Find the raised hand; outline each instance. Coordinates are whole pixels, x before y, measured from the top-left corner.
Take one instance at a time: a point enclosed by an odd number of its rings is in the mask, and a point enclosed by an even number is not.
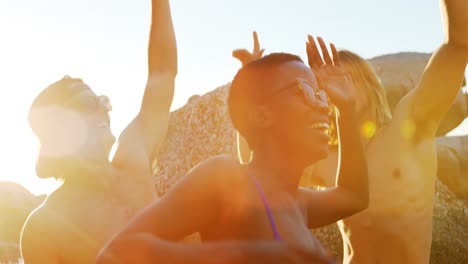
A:
[[[464,49],[468,49],[468,0],[441,0],[441,9],[444,26],[446,35],[446,39],[448,42],[464,48]]]
[[[252,53],[245,49],[240,49],[234,50],[231,55],[241,61],[242,65],[243,66],[250,62],[251,61],[261,58],[263,54],[264,50],[265,49],[260,49],[257,33],[254,31],[253,33],[254,45]]]
[[[306,47],[308,58],[309,67],[313,70],[320,84],[322,89],[326,91],[332,101],[339,109],[343,107],[354,106],[355,100],[355,95],[352,83],[349,79],[346,73],[340,65],[338,54],[334,44],[330,44],[331,56],[322,38],[317,36],[317,41],[319,44],[323,57],[320,55],[319,50],[312,36],[308,35],[308,40],[306,44]]]

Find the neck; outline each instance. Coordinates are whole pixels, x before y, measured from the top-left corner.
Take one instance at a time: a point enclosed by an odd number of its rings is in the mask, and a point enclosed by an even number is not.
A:
[[[84,187],[88,189],[102,190],[111,189],[112,179],[113,174],[110,162],[106,161],[100,161],[89,159],[74,157],[61,157],[59,158],[45,158],[49,173],[55,177],[63,179],[64,182],[62,187],[69,188]],[[44,163],[44,157],[42,161]]]
[[[287,192],[293,194],[297,193],[299,182],[305,167],[298,163],[284,152],[274,147],[274,144],[260,144],[254,152],[252,160],[248,166],[249,168],[263,188],[270,192]]]

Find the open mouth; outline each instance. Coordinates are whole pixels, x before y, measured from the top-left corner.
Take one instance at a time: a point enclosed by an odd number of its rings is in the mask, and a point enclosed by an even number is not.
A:
[[[328,133],[328,131],[330,128],[330,124],[326,122],[315,122],[311,124],[307,127],[310,128],[315,129],[319,131],[324,133]]]

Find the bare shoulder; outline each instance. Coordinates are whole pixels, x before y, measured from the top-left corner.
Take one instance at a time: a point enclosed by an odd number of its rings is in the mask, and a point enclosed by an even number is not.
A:
[[[52,264],[59,254],[61,242],[60,239],[61,236],[62,224],[56,216],[53,211],[49,209],[46,202],[43,205],[32,212],[29,216],[24,225],[21,235],[21,251],[25,263],[35,263],[39,259],[44,260],[42,261],[49,260]]]
[[[393,138],[392,142],[395,143],[394,140],[400,140],[403,142],[407,142],[413,145],[417,144],[427,139],[433,139],[435,136],[435,128],[436,124],[432,122],[428,122],[427,120],[418,120],[413,113],[414,111],[413,97],[416,96],[411,92],[402,98],[395,108],[390,122],[383,128],[383,134],[386,139],[388,135]]]
[[[60,229],[61,223],[62,221],[59,219],[58,214],[54,213],[55,210],[52,208],[46,202],[33,211],[31,213],[28,217],[24,225],[22,233],[22,239],[31,238],[36,238],[33,236],[28,236],[35,234],[48,234],[55,233],[55,231]]]
[[[404,96],[403,96],[396,106],[392,115],[392,118],[389,124],[391,127],[394,126],[398,126],[406,120],[408,120],[412,119],[412,97],[414,97],[412,91],[411,91]]]
[[[199,180],[203,183],[210,185],[216,185],[216,187],[221,189],[230,188],[232,185],[237,183],[239,179],[239,176],[242,172],[242,166],[237,160],[232,157],[228,155],[218,155],[202,162],[196,166],[188,173],[188,177],[193,177]]]

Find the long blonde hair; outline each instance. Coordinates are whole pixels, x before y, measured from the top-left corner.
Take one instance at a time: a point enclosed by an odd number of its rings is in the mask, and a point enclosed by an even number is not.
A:
[[[368,99],[368,103],[367,108],[370,115],[371,121],[375,123],[376,127],[378,128],[386,124],[391,118],[391,111],[386,96],[385,91],[378,76],[369,62],[352,52],[345,50],[338,51],[338,56],[342,66],[344,66],[356,89],[361,89]]]

